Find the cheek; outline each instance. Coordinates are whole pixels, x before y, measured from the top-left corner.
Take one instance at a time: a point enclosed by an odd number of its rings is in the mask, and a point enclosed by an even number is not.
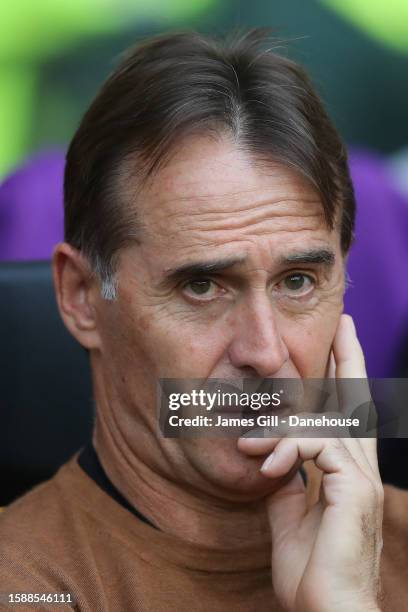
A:
[[[151,312],[142,314],[128,313],[122,319],[116,335],[116,347],[110,347],[114,354],[121,355],[121,362],[126,364],[137,363],[139,372],[143,372],[149,379],[156,378],[192,378],[206,376],[210,373],[222,349],[223,337],[216,325],[206,325],[194,324],[190,321],[175,321],[171,318],[160,313]]]
[[[156,341],[161,344],[162,349],[160,353],[162,357],[161,364],[162,376],[173,377],[198,378],[209,376],[223,351],[224,343],[223,338],[216,326],[197,326],[181,325],[179,329],[173,328],[167,331],[166,335],[159,333]]]
[[[291,360],[302,378],[323,378],[326,372],[326,368],[338,322],[340,313],[323,319],[319,317],[315,317],[305,320],[285,334],[286,342]]]

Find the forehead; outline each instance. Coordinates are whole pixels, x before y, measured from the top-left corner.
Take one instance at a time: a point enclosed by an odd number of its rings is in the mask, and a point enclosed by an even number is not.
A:
[[[280,164],[271,162],[261,165],[239,146],[227,138],[217,139],[202,136],[183,141],[169,162],[145,187],[137,206],[138,214],[143,228],[142,243],[171,247],[174,253],[182,250],[186,252],[212,248],[234,249],[238,245],[249,247],[282,243],[309,242],[312,246],[333,240],[333,234],[326,225],[319,196],[311,184],[296,171]]]

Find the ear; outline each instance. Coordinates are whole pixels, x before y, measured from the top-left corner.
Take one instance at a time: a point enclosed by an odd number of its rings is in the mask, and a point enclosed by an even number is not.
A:
[[[99,289],[96,278],[91,272],[88,262],[80,252],[66,243],[60,243],[55,247],[52,260],[53,276],[57,302],[61,316],[67,328],[80,344],[88,349],[98,348],[100,341],[96,323],[96,314],[94,304],[96,295],[99,295]]]

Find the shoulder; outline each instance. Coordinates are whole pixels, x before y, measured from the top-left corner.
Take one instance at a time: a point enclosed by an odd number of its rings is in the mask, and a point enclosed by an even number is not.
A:
[[[70,463],[68,461],[52,479],[38,486],[14,502],[0,513],[0,582],[7,586],[7,590],[24,589],[41,589],[42,591],[63,586],[65,571],[75,567],[75,558],[76,534],[82,517],[76,510],[64,473],[70,472]],[[64,571],[60,564],[63,559]]]
[[[49,480],[37,486],[4,509],[0,514],[0,533],[1,551],[4,547],[4,541],[19,541],[28,542],[35,540],[45,545],[59,534],[61,536],[64,532],[63,528],[71,511],[72,501],[71,486],[69,475],[72,471],[73,459],[62,466],[55,476]]]

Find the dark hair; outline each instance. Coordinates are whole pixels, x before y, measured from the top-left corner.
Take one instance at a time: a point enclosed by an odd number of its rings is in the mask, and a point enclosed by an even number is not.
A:
[[[277,161],[292,167],[308,178],[319,193],[327,223],[331,229],[340,218],[341,243],[344,254],[349,249],[353,235],[355,204],[345,148],[304,70],[298,64],[268,49],[262,49],[264,43],[270,41],[269,30],[257,28],[237,37],[220,41],[195,32],[169,33],[148,39],[127,52],[122,62],[105,83],[83,118],[67,152],[64,187],[65,211],[65,239],[87,256],[95,273],[101,278],[105,298],[114,298],[113,280],[117,255],[122,247],[137,239],[139,230],[134,209],[126,196],[126,186],[131,178],[133,191],[167,161],[174,145],[184,136],[200,132],[231,133],[240,145],[257,159],[266,162]]]

